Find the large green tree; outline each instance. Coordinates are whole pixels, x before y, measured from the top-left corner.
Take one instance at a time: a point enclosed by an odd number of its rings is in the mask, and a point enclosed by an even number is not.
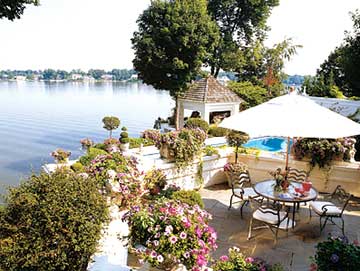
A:
[[[243,54],[247,52],[245,49],[257,39],[263,40],[268,29],[266,22],[271,13],[272,9],[279,4],[279,0],[209,0],[209,11],[212,17],[217,23],[221,33],[221,39],[219,43],[212,52],[212,56],[209,60],[209,64],[211,67],[211,74],[216,77],[221,69],[228,70],[233,70],[238,64],[243,62]],[[231,58],[233,61],[229,61]]]
[[[135,57],[133,63],[139,78],[144,82],[153,86],[157,89],[162,89],[169,90],[171,95],[174,97],[186,88],[187,84],[193,80],[199,72],[203,64],[209,56],[209,52],[213,51],[219,36],[216,25],[207,13],[207,0],[152,0],[149,8],[145,10],[138,20],[139,31],[135,32],[132,41]]]
[[[40,1],[38,0],[1,0],[0,3],[0,17],[1,19],[6,18],[10,20],[19,19],[20,17],[23,13],[26,6],[27,5],[39,5]]]
[[[360,96],[360,20],[360,13],[358,10],[351,14],[353,22],[353,31],[349,31],[345,33],[345,38],[343,44],[337,47],[328,57],[320,67],[320,68],[317,72],[317,76],[323,76],[326,85],[330,85],[329,79],[333,80],[335,85],[339,87],[341,91],[343,91],[346,96]],[[322,96],[326,96],[325,92]]]

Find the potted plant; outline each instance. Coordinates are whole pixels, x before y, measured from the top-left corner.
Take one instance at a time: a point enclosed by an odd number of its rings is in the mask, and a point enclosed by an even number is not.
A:
[[[66,151],[60,148],[57,149],[51,153],[51,156],[53,156],[56,162],[62,164],[67,163],[68,161],[69,156],[70,158],[71,153],[70,151]]]
[[[287,173],[286,171],[282,171],[281,168],[279,168],[274,171],[270,171],[269,173],[273,178],[275,181],[274,187],[273,187],[275,192],[286,192],[290,184],[290,183],[287,179]]]
[[[232,130],[228,132],[228,133],[226,136],[227,141],[230,147],[235,147],[235,162],[237,162],[238,156],[238,150],[241,145],[245,143],[249,140],[249,136],[245,133],[238,131]]]
[[[227,176],[228,184],[231,188],[234,179],[242,173],[248,173],[248,166],[245,164],[241,162],[229,162],[225,164],[223,168],[226,175]]]
[[[130,143],[129,142],[129,136],[127,130],[127,129],[125,126],[121,128],[122,131],[120,135],[120,139],[119,140],[121,144],[120,145],[120,149],[125,152],[129,150]]]
[[[170,270],[181,263],[189,270],[199,270],[207,265],[211,252],[217,248],[216,241],[217,236],[215,230],[208,225],[211,215],[197,206],[193,206],[177,201],[170,200],[162,201],[157,201],[147,206],[134,206],[129,213],[125,215],[124,219],[129,222],[130,234],[130,244],[134,246],[137,245],[142,245],[145,249],[138,249],[136,252],[142,261],[148,262],[151,266],[167,270]]]
[[[151,195],[158,195],[165,187],[167,183],[167,179],[165,174],[162,170],[158,169],[154,169],[147,172],[144,177],[144,185]]]

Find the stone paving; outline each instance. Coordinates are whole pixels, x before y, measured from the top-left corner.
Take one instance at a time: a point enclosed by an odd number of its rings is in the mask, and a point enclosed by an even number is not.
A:
[[[245,255],[256,257],[260,257],[270,263],[281,263],[288,270],[295,271],[300,270],[309,270],[310,261],[310,257],[314,255],[315,249],[315,245],[320,241],[326,240],[329,234],[336,235],[341,235],[341,230],[331,224],[327,225],[325,229],[320,236],[319,218],[315,215],[309,223],[309,215],[308,206],[301,206],[296,218],[297,225],[294,229],[290,229],[287,236],[286,231],[279,231],[277,246],[274,246],[273,235],[269,229],[263,229],[255,231],[251,240],[247,240],[248,231],[251,214],[251,210],[250,206],[245,206],[243,210],[243,220],[240,215],[239,205],[233,205],[232,209],[228,211],[228,206],[231,193],[231,189],[225,185],[217,185],[212,187],[202,189],[200,192],[205,204],[205,209],[214,216],[211,224],[216,230],[218,234],[218,242],[219,247],[213,256],[217,258],[227,253],[228,248],[235,246],[239,247]],[[350,203],[344,216],[345,222],[345,234],[351,240],[360,240],[360,203],[356,201]]]

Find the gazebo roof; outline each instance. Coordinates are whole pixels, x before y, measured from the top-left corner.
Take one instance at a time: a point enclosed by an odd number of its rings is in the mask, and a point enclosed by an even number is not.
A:
[[[180,97],[182,100],[186,100],[205,103],[234,103],[238,102],[239,103],[243,101],[238,95],[229,89],[222,85],[212,76],[207,76],[209,77],[204,78],[193,83],[185,93]]]

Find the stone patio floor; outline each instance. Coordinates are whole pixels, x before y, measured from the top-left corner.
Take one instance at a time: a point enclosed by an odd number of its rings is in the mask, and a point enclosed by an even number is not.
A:
[[[310,257],[314,255],[315,251],[315,246],[318,242],[326,240],[329,235],[337,236],[342,235],[341,230],[329,223],[320,236],[319,218],[313,215],[312,219],[309,223],[309,215],[308,206],[302,206],[296,216],[296,225],[294,229],[290,229],[287,236],[286,231],[279,231],[277,246],[274,246],[273,235],[269,229],[262,229],[253,232],[253,238],[248,241],[247,238],[251,212],[250,206],[243,207],[243,220],[240,215],[239,206],[235,204],[231,210],[227,210],[231,193],[231,189],[226,185],[216,185],[211,187],[202,189],[200,193],[204,201],[206,210],[213,215],[213,219],[210,224],[214,227],[218,234],[218,250],[212,255],[216,258],[226,254],[229,248],[235,246],[239,247],[244,255],[255,257],[259,257],[273,264],[280,263],[288,270],[294,271],[301,270],[309,270],[310,262]],[[345,226],[345,235],[351,240],[360,240],[360,201],[351,201],[344,214]]]

